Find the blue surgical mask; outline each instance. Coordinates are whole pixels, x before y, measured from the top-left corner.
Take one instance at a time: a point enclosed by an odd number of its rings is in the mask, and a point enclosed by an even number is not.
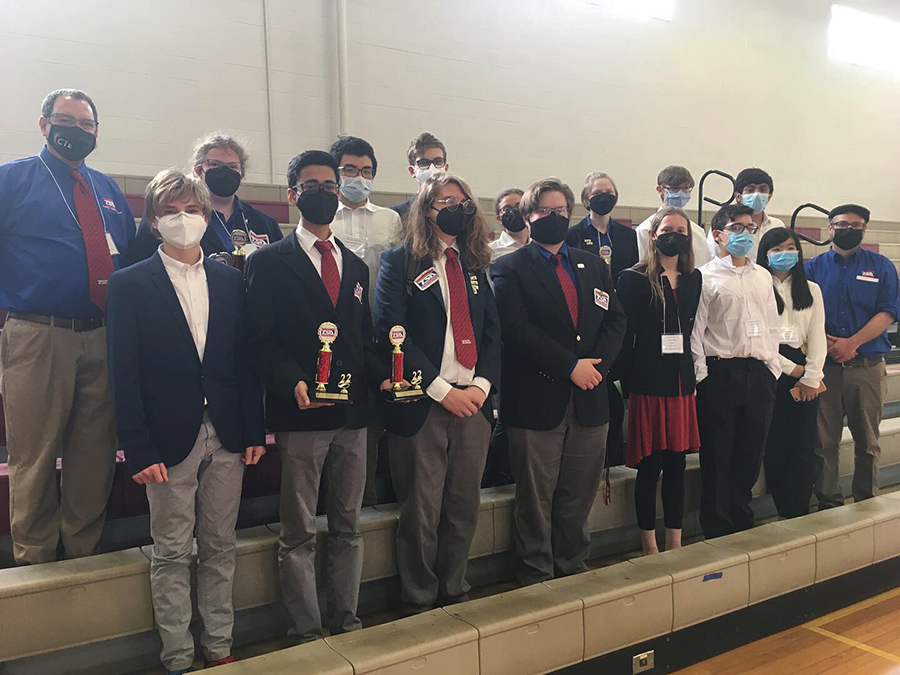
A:
[[[780,252],[772,252],[768,253],[769,268],[775,271],[784,273],[789,271],[799,263],[799,251],[782,251]]]
[[[738,258],[745,257],[751,250],[755,243],[755,238],[746,231],[740,232],[733,232],[728,232],[728,237],[727,241],[724,245],[725,249],[732,255]]]
[[[360,203],[366,200],[372,189],[373,180],[359,176],[351,178],[344,178],[341,183],[340,190],[344,197],[351,203]]]
[[[691,197],[691,191],[687,190],[674,191],[666,190],[665,193],[665,201],[668,206],[683,208],[687,205]]]
[[[742,204],[753,209],[754,214],[761,214],[765,209],[769,200],[769,195],[762,193],[757,192],[753,193],[742,195]]]

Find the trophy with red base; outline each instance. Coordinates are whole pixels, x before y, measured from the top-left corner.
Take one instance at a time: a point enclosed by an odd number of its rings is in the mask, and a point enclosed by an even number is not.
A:
[[[403,389],[404,375],[404,354],[401,347],[406,337],[406,329],[402,326],[396,325],[389,331],[389,340],[393,346],[392,356],[391,389],[383,392],[386,398],[392,402],[417,400],[425,395],[421,388],[422,374],[420,370],[413,371],[409,380],[410,387]]]
[[[246,276],[246,261],[247,255],[242,247],[248,243],[248,233],[241,229],[236,229],[231,232],[230,237],[232,243],[235,249],[232,255],[233,266],[242,272]]]
[[[314,402],[333,403],[351,403],[349,388],[351,381],[351,373],[341,374],[337,385],[337,391],[328,389],[331,371],[333,352],[330,345],[335,341],[338,334],[337,326],[330,322],[323,322],[318,329],[318,337],[322,344],[322,348],[319,352],[316,371],[316,386],[310,397]]]

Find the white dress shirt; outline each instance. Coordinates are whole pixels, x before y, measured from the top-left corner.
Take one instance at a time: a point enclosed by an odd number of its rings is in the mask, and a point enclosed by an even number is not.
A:
[[[320,240],[316,235],[302,227],[302,224],[297,226],[295,234],[301,247],[309,257],[320,277],[322,274],[321,263],[322,257],[315,245]],[[332,244],[332,254],[335,260],[339,275],[342,279],[342,253],[340,248],[336,243],[333,231],[331,231],[327,240]]]
[[[762,237],[767,231],[776,227],[786,227],[783,221],[775,217],[771,217],[763,211],[763,218],[762,223],[758,232],[754,237],[754,244],[747,258],[755,263],[757,257],[759,243]],[[710,258],[714,258],[718,257],[718,249],[712,235],[711,228],[707,236],[708,249],[709,247]]]
[[[474,370],[465,367],[457,360],[455,343],[450,315],[450,305],[449,286],[446,269],[446,256],[442,254],[439,259],[434,261],[434,267],[438,274],[438,281],[445,310],[447,315],[445,335],[440,372],[439,376],[426,388],[426,394],[439,403],[449,392],[454,384],[462,386],[476,386],[483,390],[486,395],[490,395],[491,383],[486,378],[474,376]],[[440,243],[442,252],[448,247],[442,240]],[[465,271],[463,271],[464,283],[470,283]],[[455,242],[452,247],[459,253],[458,247]]]
[[[773,276],[773,280],[776,291],[784,302],[784,310],[781,316],[781,326],[785,329],[782,334],[782,338],[792,337],[780,342],[802,350],[807,358],[804,373],[800,379],[801,383],[814,389],[818,387],[823,378],[823,366],[827,352],[827,343],[825,329],[825,314],[823,298],[819,285],[809,281],[809,287],[814,302],[811,306],[802,310],[796,310],[793,305],[791,290],[792,286],[792,277],[788,276],[783,283]],[[790,375],[796,364],[786,357],[779,355],[783,374]]]
[[[201,362],[204,356],[207,337],[209,314],[209,292],[206,273],[203,263],[203,257],[202,253],[198,262],[190,265],[181,262],[167,255],[160,246],[158,252],[168,276],[174,288],[195,344]]]
[[[704,230],[692,221],[690,223],[692,238],[692,247],[694,254],[694,265],[696,269],[707,263],[711,258],[710,252],[706,240],[706,234]],[[649,242],[651,223],[654,216],[650,216],[635,228],[637,239],[639,254],[639,259],[643,261],[649,246]],[[660,210],[666,207],[660,207]]]
[[[374,288],[374,284],[380,267],[380,257],[397,235],[401,223],[399,215],[393,210],[375,205],[368,199],[365,204],[352,210],[341,201],[331,226],[332,231],[347,248],[363,260],[369,268],[370,276],[370,288]]]
[[[524,245],[520,243],[511,236],[508,231],[504,230],[498,238],[488,243],[492,251],[492,262],[505,255],[523,247]]]
[[[707,377],[707,357],[732,358],[754,358],[763,361],[776,378],[780,376],[782,367],[778,351],[781,321],[772,287],[772,278],[769,272],[749,261],[743,267],[735,267],[731,255],[721,258],[715,258],[701,268],[702,288],[691,341],[697,384]],[[750,335],[751,325],[756,333],[755,337]]]

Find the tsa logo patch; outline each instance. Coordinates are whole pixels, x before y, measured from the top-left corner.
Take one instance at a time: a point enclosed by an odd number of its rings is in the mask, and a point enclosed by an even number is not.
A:
[[[354,296],[362,305],[362,300],[363,288],[358,281],[354,289]]]
[[[596,288],[594,290],[594,300],[596,305],[600,307],[604,310],[608,310],[609,304],[609,294]]]
[[[269,234],[257,234],[251,230],[249,233],[249,237],[250,243],[256,245],[257,247],[261,247],[269,244]]]
[[[420,274],[413,282],[420,291],[424,291],[438,281],[438,274],[435,268],[431,267]]]
[[[115,203],[112,199],[103,197],[102,200],[102,206],[108,210],[117,211]]]

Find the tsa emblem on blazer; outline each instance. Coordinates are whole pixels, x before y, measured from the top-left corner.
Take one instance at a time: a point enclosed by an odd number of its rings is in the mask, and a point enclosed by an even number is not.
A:
[[[609,294],[596,288],[594,290],[594,298],[595,304],[605,310],[608,310],[609,306]]]
[[[362,305],[362,299],[363,289],[360,283],[357,281],[354,291],[354,296]]]
[[[106,209],[116,211],[116,207],[115,203],[112,199],[103,197],[102,204]]]
[[[250,243],[256,245],[257,247],[261,247],[269,244],[269,234],[258,234],[250,230],[249,233],[249,237]]]
[[[422,292],[438,281],[438,275],[437,271],[433,266],[420,274],[414,281],[415,286]]]

